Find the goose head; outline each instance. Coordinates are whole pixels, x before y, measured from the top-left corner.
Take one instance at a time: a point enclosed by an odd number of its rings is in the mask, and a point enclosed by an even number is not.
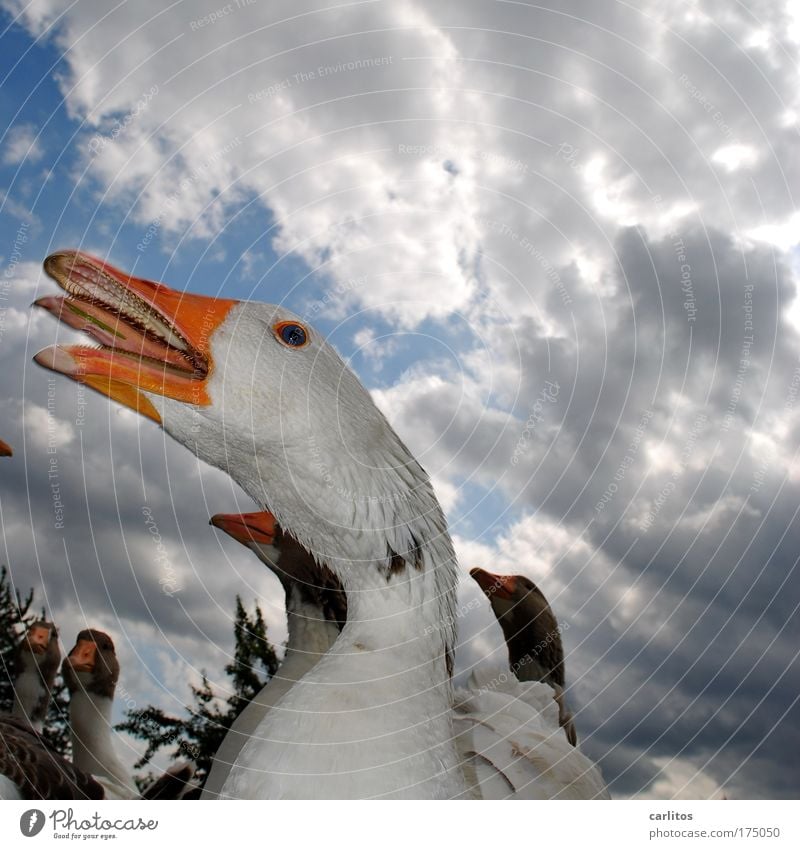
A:
[[[62,666],[62,675],[72,696],[79,692],[84,692],[110,700],[112,700],[119,677],[120,669],[113,642],[110,636],[104,632],[96,629],[85,629],[78,634],[75,645],[69,653]]]
[[[456,567],[446,525],[428,479],[350,369],[316,330],[283,306],[181,293],[161,284],[129,276],[109,264],[79,252],[67,251],[47,257],[44,270],[65,290],[66,296],[40,298],[35,304],[89,335],[100,347],[53,346],[36,354],[36,362],[89,386],[151,418],[202,459],[230,474],[260,505],[269,506],[279,524],[318,560],[326,562],[346,584],[360,564],[377,564],[386,582],[406,571],[424,571],[430,547],[436,546],[437,597],[449,595],[455,583]]]
[[[47,621],[40,620],[34,622],[30,625],[22,639],[18,648],[17,659],[19,672],[37,670],[48,689],[52,685],[61,660],[61,653],[58,643],[58,632],[54,624]]]
[[[55,665],[56,671],[60,660],[60,650],[58,644],[58,631],[53,623],[39,619],[30,625],[20,644],[19,651],[21,657],[30,659],[41,669]]]
[[[53,623],[40,620],[32,623],[19,643],[15,657],[15,684],[14,715],[26,718],[34,727],[40,728],[45,720],[55,679],[61,660],[61,654],[58,642],[58,633]]]
[[[11,447],[4,441],[0,439],[0,457],[8,457],[13,456],[13,452]]]
[[[318,610],[327,622],[335,622],[340,631],[347,619],[347,601],[341,584],[334,574],[324,565],[316,563],[313,557],[295,540],[281,529],[272,514],[266,511],[241,514],[214,514],[209,522],[252,551],[278,577],[286,592],[288,609],[291,600],[299,602],[305,610]]]
[[[488,599],[503,631],[507,645],[511,667],[521,680],[540,680],[564,687],[564,664],[563,649],[558,622],[543,593],[530,579],[523,575],[497,575],[479,568],[473,568],[470,573]]]

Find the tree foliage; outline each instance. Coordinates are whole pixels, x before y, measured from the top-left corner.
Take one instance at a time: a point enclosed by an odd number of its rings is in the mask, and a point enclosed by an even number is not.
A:
[[[14,702],[15,658],[20,640],[30,624],[38,619],[47,619],[44,607],[38,616],[31,611],[35,592],[31,587],[24,599],[13,585],[7,567],[0,565],[0,712],[11,712]],[[68,692],[64,682],[57,678],[51,694],[51,700],[44,728],[43,735],[56,751],[65,756],[70,754],[68,715]]]
[[[183,718],[170,716],[156,706],[127,710],[125,720],[115,727],[147,742],[147,748],[135,767],[139,769],[147,765],[158,751],[165,747],[173,747],[171,759],[187,758],[193,760],[197,767],[196,780],[202,785],[207,777],[214,756],[234,720],[274,674],[278,666],[276,653],[267,636],[267,627],[258,603],[251,618],[237,594],[234,634],[235,645],[233,662],[225,666],[225,671],[231,680],[231,695],[224,701],[216,695],[204,672],[201,687],[191,687],[193,703],[186,708],[187,715]],[[136,778],[140,787],[146,784],[150,775]]]

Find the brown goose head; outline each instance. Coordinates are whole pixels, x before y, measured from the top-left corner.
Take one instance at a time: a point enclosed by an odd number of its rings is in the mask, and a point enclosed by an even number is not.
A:
[[[71,694],[82,691],[112,699],[119,676],[120,668],[111,636],[97,629],[87,629],[80,632],[76,639],[76,644],[70,652],[62,667],[62,674]]]
[[[530,579],[522,575],[497,575],[475,567],[470,573],[489,600],[503,631],[508,649],[511,668],[520,680],[540,680],[560,687],[564,687],[564,657],[559,625],[544,595]]]
[[[43,723],[46,716],[56,675],[61,661],[61,654],[58,642],[58,633],[55,624],[40,619],[31,624],[19,643],[14,660],[15,678],[23,674],[30,673],[39,674],[40,694],[32,704],[25,706],[15,706],[15,714],[24,716],[31,724]],[[16,694],[19,699],[24,699],[20,691]]]

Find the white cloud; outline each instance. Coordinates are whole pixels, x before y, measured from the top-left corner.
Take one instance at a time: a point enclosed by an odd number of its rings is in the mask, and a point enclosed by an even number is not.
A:
[[[18,165],[24,162],[34,163],[41,159],[44,153],[35,127],[31,124],[15,125],[9,130],[3,143],[2,162],[7,165]]]

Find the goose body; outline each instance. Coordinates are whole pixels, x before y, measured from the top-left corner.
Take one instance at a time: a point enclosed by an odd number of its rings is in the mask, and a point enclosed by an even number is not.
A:
[[[159,284],[134,278],[84,254],[67,252],[48,257],[44,269],[68,292],[68,298],[44,298],[36,303],[100,342],[101,348],[49,347],[35,356],[38,363],[80,381],[153,419],[200,458],[226,471],[260,506],[268,505],[282,528],[337,576],[347,596],[348,619],[335,644],[262,720],[254,737],[245,744],[223,788],[226,795],[242,798],[457,798],[471,793],[456,746],[451,707],[457,564],[443,515],[428,478],[351,371],[315,331],[284,307],[182,294]]]

